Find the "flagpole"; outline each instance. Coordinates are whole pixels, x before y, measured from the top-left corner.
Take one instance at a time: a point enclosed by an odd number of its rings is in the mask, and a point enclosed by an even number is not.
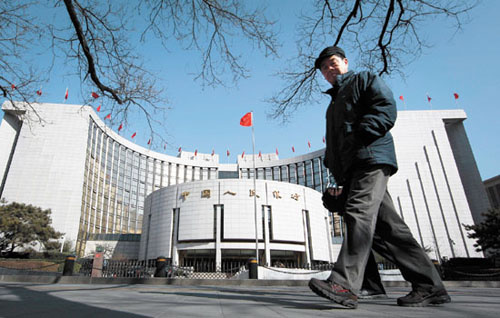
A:
[[[255,143],[254,126],[255,124],[253,116],[253,111],[251,111],[252,135],[252,148],[253,166],[253,170],[254,198],[254,209],[255,227],[255,231],[256,251],[256,255],[257,267],[259,263],[259,258],[258,237],[258,226],[257,209],[257,205],[256,178],[256,174],[257,174],[255,162]]]

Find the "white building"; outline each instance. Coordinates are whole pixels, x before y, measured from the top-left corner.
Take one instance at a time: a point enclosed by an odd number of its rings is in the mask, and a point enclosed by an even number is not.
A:
[[[150,259],[162,255],[172,258],[174,264],[186,264],[195,259],[214,260],[218,266],[228,260],[246,260],[250,257],[255,257],[256,243],[259,250],[259,259],[263,259],[265,264],[272,265],[279,261],[283,263],[292,262],[296,264],[333,263],[338,255],[339,244],[332,244],[331,235],[333,229],[330,214],[323,206],[320,192],[300,185],[268,180],[257,180],[255,196],[253,190],[253,180],[229,179],[220,179],[185,183],[160,189],[148,196],[146,201],[139,259]],[[257,218],[257,238],[255,232],[255,219]]]
[[[177,158],[148,150],[129,141],[107,127],[90,106],[54,104],[32,104],[44,122],[26,121],[27,116],[33,117],[33,111],[16,109],[7,101],[2,106],[4,116],[0,129],[0,197],[10,201],[24,202],[52,210],[53,225],[59,231],[66,233],[65,239],[75,242],[78,255],[83,255],[88,239],[102,238],[107,235],[148,233],[149,238],[142,237],[141,257],[155,258],[156,252],[175,260],[200,250],[210,250],[211,258],[224,257],[225,242],[217,243],[216,238],[197,240],[191,237],[196,221],[205,222],[208,215],[196,210],[197,205],[208,202],[198,197],[191,207],[173,194],[179,191],[195,193],[202,188],[221,195],[217,187],[246,187],[253,174],[251,155],[240,158],[236,164],[219,164],[218,155],[182,153]],[[431,251],[431,258],[483,256],[475,251],[461,224],[471,224],[490,206],[462,123],[467,118],[463,110],[429,111],[400,111],[393,131],[400,170],[390,180],[389,189],[397,208],[419,242]],[[303,155],[279,160],[276,155],[264,154],[255,161],[259,186],[272,184],[280,192],[294,191],[309,199],[303,210],[311,211],[313,218],[323,219],[327,213],[321,206],[321,196],[328,173],[322,165],[323,149]],[[261,253],[280,254],[303,253],[298,256],[302,261],[323,262],[336,258],[341,235],[337,223],[330,243],[309,246],[304,235],[307,226],[297,231],[292,245],[287,240],[275,246],[271,239],[269,248],[262,242]],[[255,231],[253,221],[242,233],[241,242],[231,242],[231,248],[246,253],[247,236]],[[171,218],[164,228],[158,228],[158,223],[148,230],[149,218],[168,218],[169,213]],[[279,234],[293,219],[282,218],[272,222]],[[175,240],[164,241],[159,235],[171,235],[178,227],[181,239],[175,247]],[[254,216],[248,197],[240,201],[239,209]],[[222,192],[221,201],[209,209],[211,217],[217,218],[217,205],[231,202]],[[222,234],[229,230],[213,220],[203,226],[215,225],[214,230]],[[180,223],[174,224],[173,210],[182,207]],[[268,202],[258,204],[258,212],[269,206]],[[191,217],[191,223],[183,223],[183,213]],[[164,203],[159,207],[154,205],[156,199]],[[237,221],[226,226],[240,226]],[[147,210],[150,199],[152,211]],[[269,190],[261,192],[269,196]]]

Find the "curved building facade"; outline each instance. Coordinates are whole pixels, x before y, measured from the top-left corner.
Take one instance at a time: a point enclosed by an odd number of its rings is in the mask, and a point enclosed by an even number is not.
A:
[[[269,265],[292,262],[298,264],[330,263],[334,262],[338,253],[338,243],[334,248],[331,238],[333,228],[330,213],[323,207],[320,192],[303,186],[268,180],[257,180],[255,193],[253,180],[223,179],[192,182],[163,188],[152,193],[146,198],[139,259],[151,259],[161,255],[171,258],[174,264],[189,264],[191,260],[203,259],[215,263],[218,268],[225,262],[240,260],[245,261],[254,255],[258,245],[260,262]]]
[[[243,184],[253,178],[252,156],[239,157],[236,164],[220,164],[218,155],[183,152],[175,157],[156,152],[139,146],[110,129],[89,106],[57,104],[31,104],[31,107],[5,102],[2,107],[4,115],[0,129],[0,196],[6,200],[28,203],[52,210],[53,225],[57,230],[65,233],[64,239],[75,243],[78,255],[83,254],[87,240],[96,234],[140,234],[145,227],[145,214],[148,218],[146,196],[186,186],[210,182],[225,184],[236,180]],[[473,246],[474,241],[469,239],[461,224],[472,224],[489,205],[462,122],[466,117],[462,110],[442,111],[406,111],[398,113],[398,119],[393,131],[400,171],[390,179],[389,188],[397,208],[419,242],[431,251],[431,258],[479,256]],[[319,194],[325,189],[328,172],[322,165],[323,149],[306,154],[281,160],[274,153],[256,156],[256,178],[262,183],[303,186]],[[336,226],[331,237],[335,244],[339,243],[340,227]],[[46,121],[42,122],[25,120],[35,112]],[[320,196],[310,196],[320,203]],[[242,201],[242,209],[247,209],[245,201]],[[156,257],[147,251],[147,258]],[[151,239],[156,235],[148,231]]]

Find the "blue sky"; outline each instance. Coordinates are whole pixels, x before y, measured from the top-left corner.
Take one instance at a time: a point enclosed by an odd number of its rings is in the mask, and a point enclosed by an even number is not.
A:
[[[198,55],[194,52],[186,52],[173,45],[168,53],[150,41],[143,48],[148,61],[161,78],[169,98],[167,118],[164,124],[169,133],[166,137],[169,143],[166,153],[175,156],[180,145],[183,150],[210,154],[213,148],[219,155],[222,163],[233,163],[242,152],[252,153],[251,129],[239,126],[239,118],[252,109],[255,115],[256,152],[273,153],[278,149],[280,158],[286,158],[323,148],[322,138],[324,134],[324,112],[329,99],[321,96],[318,104],[305,105],[299,109],[289,123],[284,125],[267,117],[269,106],[264,100],[282,87],[282,82],[271,74],[281,69],[295,48],[294,31],[298,13],[308,5],[306,1],[269,1],[270,17],[278,20],[279,38],[283,45],[279,58],[266,58],[260,53],[242,44],[245,65],[251,72],[251,77],[227,88],[205,88],[193,78],[199,64]],[[385,77],[386,82],[392,88],[401,110],[404,106],[397,97],[403,94],[408,110],[429,110],[426,94],[432,97],[432,109],[464,109],[469,117],[464,123],[482,178],[486,179],[498,175],[500,171],[498,164],[500,156],[499,138],[500,134],[498,95],[500,91],[500,43],[500,24],[496,15],[500,10],[500,1],[486,0],[471,12],[471,19],[458,34],[438,21],[434,21],[424,30],[429,41],[433,46],[425,51],[421,57],[404,70],[407,75],[405,81],[398,77]],[[62,75],[69,71],[61,64],[54,69],[49,82],[44,87],[39,102],[62,103],[65,90],[69,86],[68,104],[81,104],[83,100],[77,78]],[[137,121],[126,127],[122,135],[128,136],[137,131],[136,143],[145,146],[150,136],[144,122]],[[350,68],[356,70],[356,61],[350,59]],[[460,95],[457,104],[453,97],[454,91]],[[231,153],[230,157],[226,157],[227,148]],[[306,144],[311,141],[311,150]],[[291,152],[294,145],[295,153]]]

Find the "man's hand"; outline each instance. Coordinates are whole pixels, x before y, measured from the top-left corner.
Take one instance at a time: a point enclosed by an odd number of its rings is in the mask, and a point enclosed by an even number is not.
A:
[[[328,188],[323,194],[322,199],[324,207],[330,211],[339,213],[341,215],[345,212],[345,202],[346,196],[343,192],[343,187],[336,187],[334,188]]]

